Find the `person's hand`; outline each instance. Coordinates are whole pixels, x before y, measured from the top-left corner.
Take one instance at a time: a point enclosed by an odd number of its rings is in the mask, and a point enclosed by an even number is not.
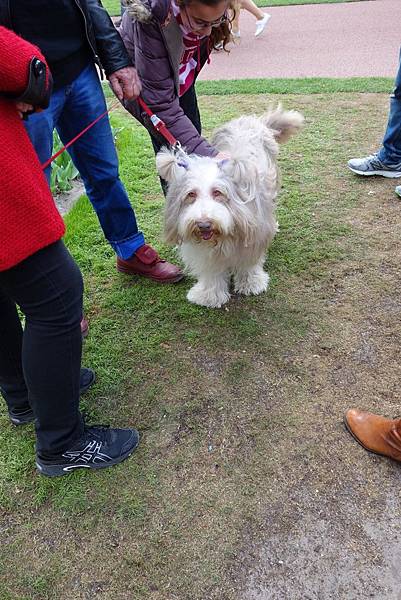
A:
[[[110,85],[114,93],[120,101],[125,100],[134,100],[139,96],[142,88],[141,82],[135,68],[130,66],[128,66],[116,71],[109,76]]]
[[[19,115],[22,120],[26,114],[31,112],[34,111],[34,107],[30,104],[23,102],[17,102],[16,105],[17,110]]]

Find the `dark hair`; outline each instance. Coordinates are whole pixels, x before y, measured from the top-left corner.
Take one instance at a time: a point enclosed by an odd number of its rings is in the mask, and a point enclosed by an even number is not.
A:
[[[235,17],[236,13],[234,2],[230,0],[227,7],[227,20],[223,21],[218,27],[213,27],[210,36],[209,34],[210,48],[215,49],[221,42],[223,45],[223,49],[228,52],[226,49],[226,45],[232,40],[231,31],[231,24]],[[180,7],[185,7],[195,2],[209,6],[214,6],[223,2],[225,0],[176,0],[177,5]]]

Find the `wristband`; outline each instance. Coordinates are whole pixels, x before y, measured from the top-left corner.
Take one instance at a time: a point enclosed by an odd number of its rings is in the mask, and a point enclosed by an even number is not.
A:
[[[52,79],[50,73],[47,74],[47,68],[46,64],[36,57],[33,57],[30,62],[29,69],[29,77],[27,86],[23,93],[19,97],[15,99],[15,102],[24,102],[38,108],[46,109],[49,105],[52,89]]]

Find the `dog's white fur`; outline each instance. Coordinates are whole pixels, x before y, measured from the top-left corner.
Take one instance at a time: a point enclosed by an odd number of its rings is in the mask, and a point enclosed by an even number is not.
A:
[[[219,151],[229,154],[230,159],[218,162],[214,159],[163,149],[156,158],[159,175],[169,182],[165,213],[165,235],[168,242],[179,247],[181,256],[188,272],[199,280],[189,291],[187,297],[190,302],[209,307],[220,307],[230,299],[229,284],[233,275],[235,292],[247,295],[263,293],[268,287],[269,276],[263,269],[266,251],[278,228],[274,212],[276,199],[279,188],[279,174],[276,160],[278,153],[278,143],[285,141],[303,125],[303,116],[295,111],[285,111],[279,106],[261,116],[243,116],[220,127],[213,136],[212,143]]]

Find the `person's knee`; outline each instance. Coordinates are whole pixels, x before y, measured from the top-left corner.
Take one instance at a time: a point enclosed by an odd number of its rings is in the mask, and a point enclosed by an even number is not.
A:
[[[84,183],[87,193],[100,197],[109,194],[114,185],[119,181],[119,162],[111,134],[108,136],[99,136],[99,146],[95,140],[87,140],[91,145],[91,151],[88,151],[88,147],[83,148],[79,143],[73,150],[71,155]],[[102,152],[99,154],[99,147],[102,147]]]
[[[119,189],[123,187],[122,183],[119,176],[118,166],[110,166],[110,168],[99,170],[101,169],[95,169],[82,177],[89,198],[93,201],[105,198],[119,193]]]
[[[84,289],[83,278],[80,269],[72,258],[66,272],[67,276],[66,280],[67,284],[63,292],[63,304],[65,308],[65,316],[68,322],[72,325],[73,323],[80,322],[82,318],[83,294]]]
[[[47,320],[49,320],[54,324],[69,327],[73,327],[80,323],[82,316],[83,294],[84,285],[81,272],[77,264],[63,245],[56,249],[57,253],[60,253],[56,258],[57,267],[50,278],[53,280],[53,294],[48,298],[49,302],[46,309],[48,315]]]

